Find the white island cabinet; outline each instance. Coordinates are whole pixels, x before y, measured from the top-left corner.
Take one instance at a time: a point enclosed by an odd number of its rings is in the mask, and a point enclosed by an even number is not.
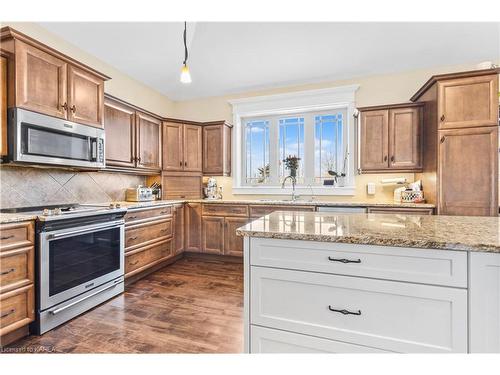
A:
[[[380,218],[367,215],[328,215],[316,213],[274,213],[239,228],[238,233],[245,236],[244,268],[245,274],[245,351],[251,353],[446,353],[489,352],[500,353],[500,251],[491,250],[490,243],[483,253],[471,243],[453,242],[453,224],[441,233],[436,228],[436,224],[445,225],[434,218]],[[406,236],[415,231],[416,227],[425,232],[429,228],[429,239],[420,233],[421,238],[412,242]],[[384,232],[384,223],[399,224],[399,232]],[[488,237],[483,231],[480,246],[488,242]]]

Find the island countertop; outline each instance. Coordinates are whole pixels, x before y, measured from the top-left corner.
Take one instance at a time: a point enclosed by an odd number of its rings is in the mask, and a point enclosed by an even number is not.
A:
[[[244,226],[237,229],[237,234],[243,236],[269,238],[357,244],[453,250],[500,253],[500,218],[496,217],[437,216],[429,215],[375,214],[341,214],[322,212],[282,212],[278,211],[255,220]]]

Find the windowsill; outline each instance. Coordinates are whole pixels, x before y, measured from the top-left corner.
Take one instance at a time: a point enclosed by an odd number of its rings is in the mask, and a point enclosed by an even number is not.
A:
[[[299,195],[312,196],[310,195],[319,196],[337,195],[340,196],[355,196],[355,187],[353,186],[338,187],[318,186],[312,186],[312,193],[310,187],[296,187],[295,191]],[[232,194],[245,195],[243,194],[252,195],[291,195],[293,190],[289,187],[283,188],[279,186],[242,186],[238,187],[232,187]]]

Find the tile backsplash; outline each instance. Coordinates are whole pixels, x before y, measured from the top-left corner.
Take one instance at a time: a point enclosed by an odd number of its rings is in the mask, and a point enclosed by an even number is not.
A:
[[[80,172],[58,169],[48,169],[25,167],[1,166],[0,171],[0,207],[5,208],[11,207],[34,206],[47,204],[70,203],[98,203],[125,200],[125,188],[145,185],[145,177],[126,174],[98,172]]]

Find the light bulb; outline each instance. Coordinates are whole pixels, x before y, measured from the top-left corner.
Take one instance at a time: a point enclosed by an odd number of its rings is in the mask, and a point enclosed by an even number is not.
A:
[[[186,65],[185,64],[182,68],[180,77],[180,81],[183,83],[191,83],[192,81],[188,66]]]

